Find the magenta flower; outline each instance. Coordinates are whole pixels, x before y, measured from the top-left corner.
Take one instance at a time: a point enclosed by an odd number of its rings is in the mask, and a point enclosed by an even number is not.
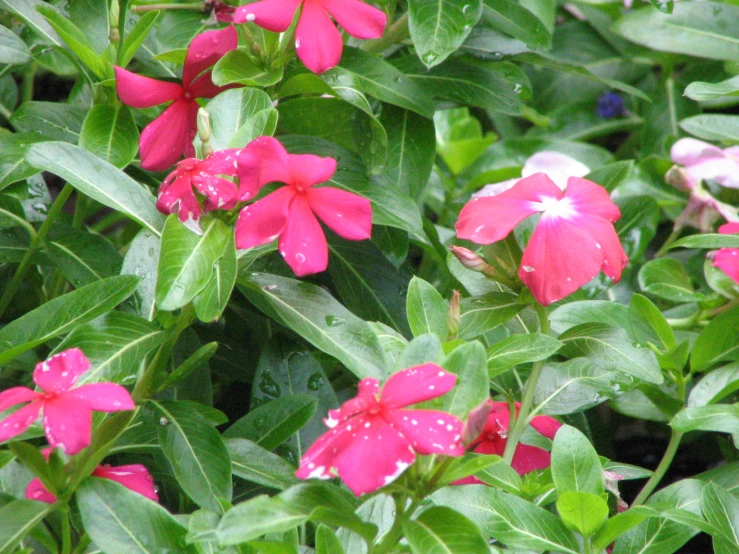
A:
[[[157,202],[157,209],[166,215],[176,212],[183,223],[196,222],[201,216],[201,207],[194,190],[205,197],[203,208],[206,212],[221,208],[230,209],[234,207],[238,193],[236,185],[231,181],[218,175],[237,176],[236,162],[239,149],[227,149],[215,152],[203,160],[191,158],[178,162],[176,169],[167,176],[160,186]]]
[[[488,400],[490,411],[482,431],[478,437],[469,445],[468,450],[481,454],[496,455],[503,456],[506,447],[510,421],[509,405],[505,402],[495,402]],[[522,475],[535,470],[544,469],[550,466],[551,456],[549,452],[540,448],[519,443],[516,447],[511,465],[515,471]],[[553,439],[562,424],[550,416],[537,416],[531,419],[530,425],[545,437]],[[454,482],[454,484],[480,484],[481,480],[471,476]],[[520,403],[516,402],[516,416],[520,407]]]
[[[312,155],[290,155],[275,138],[262,136],[249,143],[239,155],[239,200],[246,200],[254,196],[265,183],[276,181],[288,184],[241,210],[235,228],[236,248],[244,249],[269,243],[279,236],[279,251],[296,275],[301,276],[325,271],[328,264],[328,245],[318,219],[346,240],[363,240],[371,237],[372,213],[370,201],[358,195],[330,187],[313,188],[331,178],[336,168],[336,160]]]
[[[739,188],[739,145],[723,149],[706,142],[691,138],[683,138],[674,143],[671,149],[671,159],[677,164],[684,166],[692,189],[702,181],[711,180],[722,186],[732,188]]]
[[[0,412],[24,402],[31,402],[0,421],[0,443],[26,431],[43,410],[43,428],[50,447],[60,447],[69,455],[75,454],[90,444],[92,423],[92,411],[114,412],[134,409],[135,405],[128,391],[122,386],[112,383],[95,383],[72,388],[80,376],[88,370],[90,363],[81,350],[74,348],[60,353],[37,365],[34,371],[33,380],[44,392],[37,392],[25,387],[14,387],[0,393]]]
[[[284,32],[290,27],[296,11],[302,4],[302,10],[297,24],[295,45],[298,58],[313,72],[319,74],[337,65],[341,58],[343,47],[342,37],[329,15],[352,36],[361,39],[373,39],[382,37],[387,20],[385,13],[359,0],[263,0],[237,8],[233,19],[235,23],[253,22],[261,27],[274,32]]]
[[[603,187],[582,178],[569,177],[565,193],[545,173],[538,173],[518,181],[514,187],[495,196],[475,198],[465,205],[460,214],[456,227],[458,237],[480,244],[489,244],[503,239],[524,219],[536,213],[542,213],[541,218],[524,251],[519,276],[540,304],[546,306],[569,295],[602,271],[617,283],[628,261],[612,223],[620,218],[620,212]]]
[[[391,482],[413,463],[417,454],[440,454],[459,457],[465,452],[460,440],[462,421],[448,413],[432,410],[402,409],[407,406],[438,397],[452,389],[456,381],[456,375],[446,372],[436,364],[428,363],[398,372],[388,379],[379,395],[379,382],[372,377],[359,381],[357,397],[346,402],[337,410],[329,410],[329,418],[324,421],[331,430],[317,439],[302,457],[296,476],[302,479],[313,478],[328,479],[339,476],[356,496],[372,492]]]
[[[739,283],[739,248],[721,248],[712,254],[713,258],[713,266],[720,269],[736,282]],[[734,222],[727,223],[718,228],[718,232],[722,234],[739,234],[739,223]]]
[[[228,52],[238,47],[238,36],[236,30],[230,26],[224,29],[205,32],[194,38],[188,48],[183,71],[182,85],[141,76],[116,66],[116,86],[119,97],[124,104],[136,108],[146,108],[172,101],[162,114],[145,127],[140,138],[141,167],[148,170],[157,171],[169,168],[184,154],[188,159],[196,156],[192,142],[197,132],[197,113],[199,106],[196,98],[211,98],[232,86],[218,87],[213,84],[210,71],[204,72]]]

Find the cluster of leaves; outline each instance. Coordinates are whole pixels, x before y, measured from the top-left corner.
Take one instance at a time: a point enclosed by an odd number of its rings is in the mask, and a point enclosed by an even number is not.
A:
[[[372,241],[346,242],[330,234],[328,272],[296,280],[272,244],[237,252],[233,239],[234,212],[205,217],[200,235],[155,210],[155,192],[167,173],[146,172],[137,157],[140,131],[162,108],[132,110],[115,95],[114,65],[161,79],[178,80],[189,41],[219,24],[207,11],[217,2],[154,7],[137,0],[0,0],[0,318],[0,390],[31,383],[31,369],[50,354],[79,347],[93,364],[80,383],[108,381],[127,386],[138,410],[95,419],[91,446],[68,460],[42,458],[43,431],[38,424],[0,449],[0,552],[20,552],[367,553],[601,552],[613,544],[613,553],[673,553],[699,532],[709,536],[717,553],[739,550],[739,403],[739,286],[705,258],[709,249],[739,246],[738,238],[674,227],[689,198],[665,182],[671,145],[682,136],[739,144],[739,116],[728,114],[739,98],[739,7],[732,1],[636,2],[630,9],[617,0],[379,0],[389,20],[382,39],[347,42],[339,65],[317,76],[296,61],[290,32],[275,34],[250,23],[237,26],[241,44],[212,68],[215,85],[241,85],[202,103],[211,116],[213,149],[240,148],[259,135],[276,135],[290,152],[335,157],[339,166],[329,185],[369,198],[373,209]],[[434,361],[459,378],[443,408],[463,419],[491,395],[566,422],[552,441],[524,430],[520,441],[551,450],[551,467],[521,476],[510,467],[511,456],[469,454],[451,464],[423,456],[399,485],[356,499],[338,482],[298,481],[293,474],[303,453],[325,429],[320,419],[352,394],[358,378],[384,379],[402,368]],[[566,153],[591,169],[587,178],[607,188],[623,214],[615,226],[630,261],[618,286],[601,277],[544,310],[527,293],[463,267],[449,251],[458,210],[480,186],[518,176],[527,158],[541,150]],[[105,459],[145,464],[159,486],[160,505],[112,481],[87,476]],[[670,437],[655,472],[636,466],[613,438],[620,432],[636,440]],[[527,222],[506,240],[479,251],[499,275],[508,275],[533,227]],[[682,442],[701,450],[706,472],[688,470],[654,495]],[[25,488],[34,475],[67,491],[55,505],[23,499]],[[627,509],[615,480],[649,479]],[[709,182],[704,185],[726,204],[739,202],[738,193]],[[472,474],[485,485],[443,486]],[[432,481],[420,478],[437,467]]]

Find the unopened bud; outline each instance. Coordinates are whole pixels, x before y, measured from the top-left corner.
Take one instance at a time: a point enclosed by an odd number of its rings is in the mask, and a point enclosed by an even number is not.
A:
[[[466,248],[457,246],[451,246],[450,250],[460,262],[465,267],[473,271],[482,273],[489,277],[496,275],[494,269],[480,256]]]
[[[197,115],[197,123],[198,135],[202,144],[203,159],[213,153],[213,148],[210,144],[211,136],[212,138],[210,119],[209,113],[203,108],[199,108]]]
[[[460,294],[457,290],[453,290],[452,293],[447,314],[447,323],[448,333],[450,338],[456,338],[459,332],[460,322],[460,302],[461,298]]]
[[[466,446],[474,442],[481,434],[493,407],[492,401],[488,399],[471,410],[462,430],[461,437],[462,443]]]
[[[118,0],[111,0],[109,11],[109,25],[112,33],[113,29],[118,29],[120,20],[120,6]]]
[[[694,187],[689,176],[683,167],[674,165],[665,173],[665,181],[672,186],[681,191],[686,192],[691,192]]]

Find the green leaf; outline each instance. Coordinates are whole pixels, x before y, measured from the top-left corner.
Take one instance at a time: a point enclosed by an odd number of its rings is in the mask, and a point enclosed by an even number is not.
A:
[[[712,100],[728,96],[734,96],[739,95],[739,76],[734,76],[727,80],[718,83],[698,82],[691,83],[685,90],[684,95],[693,100],[698,101],[703,101]]]
[[[584,323],[601,323],[623,328],[630,334],[628,308],[620,303],[602,300],[584,300],[582,301],[569,302],[554,309],[549,315],[550,322],[552,330],[558,333],[562,333],[571,328]]]
[[[96,52],[103,52],[110,44],[110,34],[109,13],[108,6],[96,0],[69,0],[69,19],[86,35]]]
[[[31,146],[27,149],[26,158],[27,162],[40,170],[52,172],[64,179],[80,192],[105,205],[128,216],[159,236],[165,220],[155,207],[155,199],[147,189],[129,177],[125,173],[81,148],[60,142],[45,142]]]
[[[139,146],[139,132],[128,107],[119,103],[115,105],[100,104],[95,106],[89,111],[80,131],[79,146],[85,149],[118,168],[122,168],[128,165],[135,157]]]
[[[409,0],[408,5],[410,35],[418,55],[425,65],[430,68],[442,62],[462,44],[469,34],[472,27],[477,24],[482,12],[482,1],[478,0],[462,3],[451,0]]]
[[[670,422],[670,426],[676,430],[682,432],[700,430],[722,432],[734,434],[739,432],[739,404],[715,404],[713,405],[687,407],[680,411],[675,416]]]
[[[243,438],[251,440],[267,450],[273,450],[283,443],[309,421],[316,411],[317,403],[315,398],[307,394],[294,394],[277,398],[252,410],[226,430],[223,437],[230,438]]]
[[[230,237],[226,240],[225,250],[222,257],[213,266],[211,277],[204,289],[193,299],[193,304],[197,316],[201,321],[210,322],[217,321],[221,316],[227,305],[236,281],[237,271],[237,261],[234,240]]]
[[[714,537],[714,541],[720,539],[724,542],[723,547],[726,552],[739,551],[739,498],[713,483],[707,483],[703,490],[701,501],[701,506],[705,519],[719,531]]]
[[[186,529],[163,507],[141,495],[112,480],[91,477],[85,480],[76,491],[76,496],[84,529],[95,544],[107,554],[155,554],[167,552],[195,553],[195,548],[185,544]]]
[[[477,525],[455,510],[441,506],[437,506],[424,511],[417,519],[402,522],[404,534],[410,545],[413,554],[488,554],[490,550]]]
[[[713,370],[706,374],[691,390],[688,399],[687,406],[701,406],[716,403],[739,389],[739,363],[735,362],[726,366],[720,367]]]
[[[0,63],[4,64],[17,65],[25,64],[31,60],[31,52],[23,41],[13,32],[4,26],[0,26]]]
[[[42,16],[35,10],[39,6],[47,6],[48,4],[42,0],[0,0],[0,6],[17,16],[21,20],[42,39],[42,43],[49,44],[61,45],[61,41],[56,33]]]
[[[655,236],[660,217],[660,210],[657,201],[649,196],[639,196],[629,198],[624,201],[617,201],[622,216],[614,225],[620,239],[625,252],[630,260],[640,259]]]
[[[701,293],[696,293],[686,269],[678,259],[664,257],[653,260],[642,266],[639,272],[639,285],[643,291],[673,302],[689,302],[698,300],[702,297]]]
[[[704,140],[717,141],[727,141],[734,142],[739,141],[739,116],[735,116],[714,114],[704,114],[683,119],[680,123],[680,127],[688,133]]]
[[[551,36],[545,25],[532,13],[512,0],[484,0],[485,7],[483,11],[483,20],[502,31],[523,42],[530,47],[548,49],[551,45]]]
[[[229,52],[218,61],[213,68],[212,79],[215,85],[222,86],[235,83],[250,87],[266,87],[279,82],[282,78],[282,66],[274,68],[259,66],[253,60],[245,51],[236,49]]]
[[[624,160],[608,164],[593,170],[584,177],[602,186],[610,193],[633,171],[635,165],[633,160]]]
[[[157,268],[161,242],[158,233],[153,233],[147,229],[141,229],[130,244],[122,265],[121,274],[132,274],[138,276],[140,280],[137,289],[135,308],[136,313],[148,320],[153,320],[156,311],[154,298],[157,273]]]
[[[406,307],[409,325],[413,335],[417,337],[426,333],[431,333],[437,336],[441,341],[445,341],[448,335],[447,318],[448,306],[435,287],[422,279],[414,276],[411,280],[408,289]]]
[[[334,74],[348,71],[359,89],[367,94],[380,100],[415,112],[430,119],[435,112],[435,105],[432,97],[426,90],[410,80],[400,71],[382,59],[355,48],[345,47],[339,67],[330,70],[324,73],[324,77],[330,85]]]
[[[242,148],[257,136],[274,134],[277,118],[277,112],[273,106],[269,96],[261,90],[250,88],[238,88],[224,91],[210,101],[206,108],[211,117],[212,125],[211,144],[215,150],[230,148]]]
[[[671,350],[677,347],[677,341],[674,332],[663,315],[659,310],[650,300],[643,296],[638,294],[633,294],[630,301],[629,308],[630,321],[636,338],[644,347],[649,343],[657,345],[662,344],[665,350]]]
[[[346,554],[339,539],[332,529],[321,523],[316,530],[315,542],[316,548],[316,554]]]
[[[239,283],[245,285],[239,289],[261,309],[270,315],[274,315],[284,324],[319,349],[335,357],[359,378],[369,377],[382,378],[386,370],[386,361],[378,339],[368,324],[352,314],[321,288],[309,283],[267,274],[252,274],[239,279]]]
[[[460,304],[460,322],[459,337],[466,340],[479,336],[504,323],[527,307],[524,303],[518,303],[516,294],[500,292],[501,293],[491,293],[478,297],[464,298]]]
[[[183,307],[188,303],[209,284],[216,264],[224,254],[229,243],[233,241],[232,234],[223,222],[214,218],[202,224],[202,234],[196,234],[178,220],[175,214],[168,218],[163,230],[156,286],[156,303],[159,309],[169,311]]]
[[[558,430],[553,440],[551,470],[554,483],[559,495],[567,491],[575,491],[599,495],[603,494],[604,488],[603,471],[599,457],[589,440],[578,430],[573,427],[566,425]]]
[[[301,513],[280,498],[261,495],[250,499],[235,506],[226,513],[221,520],[216,531],[219,544],[226,545],[239,544],[256,539],[268,533],[277,533],[287,531],[302,524],[308,520],[308,516]]]
[[[593,537],[593,546],[597,548],[604,549],[617,539],[617,538],[643,521],[652,514],[645,507],[637,506],[617,514],[604,523]]]
[[[143,15],[126,34],[122,42],[119,54],[118,66],[125,68],[135,56],[137,51],[147,37],[148,34],[155,24],[161,12],[157,11],[151,11]]]
[[[730,361],[739,360],[739,335],[735,332],[739,325],[739,309],[733,309],[717,315],[701,332],[696,340],[690,359],[691,372],[699,372],[704,371],[721,361]]]
[[[561,348],[562,343],[551,337],[536,333],[521,335],[513,335],[493,345],[487,349],[487,364],[488,374],[490,378],[494,377],[519,364],[547,359]]]
[[[123,260],[117,250],[105,239],[101,236],[85,232],[68,229],[61,233],[53,235],[51,239],[45,242],[45,247],[52,259],[68,282],[76,288],[120,273]]]
[[[488,381],[486,369],[486,360],[484,348],[480,342],[475,342],[463,344],[454,349],[441,364],[446,370],[459,376],[453,389],[439,399],[439,409],[463,419],[465,419],[470,410],[480,405],[489,397],[488,390]]]
[[[54,141],[63,141],[76,144],[78,140],[81,127],[88,110],[80,106],[50,102],[30,101],[22,104],[14,111],[10,121],[12,125],[17,131],[27,133],[35,132]]]
[[[37,524],[54,508],[50,505],[30,500],[14,500],[0,507],[0,554],[9,554],[17,552],[16,548],[21,540],[28,535]]]
[[[57,353],[70,348],[80,348],[91,362],[91,369],[78,379],[80,384],[103,381],[110,381],[126,385],[134,382],[140,366],[148,354],[169,336],[150,322],[130,314],[114,311],[90,322],[76,327],[52,353]]]
[[[537,384],[534,400],[539,410],[545,414],[555,415],[572,414],[592,407],[614,396],[615,392],[614,388],[622,385],[626,388],[629,384],[627,376],[611,371],[603,371],[586,358],[576,358],[567,362],[561,363],[547,363],[544,368]]]
[[[111,277],[85,286],[50,301],[15,320],[0,330],[0,365],[4,364],[26,351],[72,330],[81,324],[91,320],[111,310],[132,294],[137,286],[138,278],[134,276],[125,275]]]
[[[28,145],[38,142],[42,142],[46,140],[43,136],[35,132],[28,133],[22,132],[9,134],[0,136],[0,189],[4,189],[9,185],[37,174],[39,172],[25,161],[25,150]]]
[[[654,384],[660,384],[664,380],[654,353],[646,348],[638,348],[633,346],[625,330],[618,327],[600,323],[586,323],[572,328],[561,334],[557,339],[564,344],[559,353],[571,358],[583,356],[590,360],[605,371],[618,371]]]
[[[279,456],[264,448],[255,442],[241,438],[230,438],[225,441],[231,459],[233,474],[248,481],[267,487],[283,490],[299,482],[295,476],[295,467]]]
[[[599,496],[590,493],[578,491],[566,491],[559,495],[556,504],[557,510],[562,520],[566,526],[577,531],[582,535],[587,537],[594,534],[608,518],[609,512],[608,504]]]
[[[666,14],[654,9],[640,9],[626,15],[617,21],[613,29],[629,40],[655,50],[713,59],[739,61],[739,17],[739,7],[732,5],[715,2],[701,4],[685,3],[676,4],[672,14]]]
[[[231,473],[231,461],[225,445],[218,431],[200,414],[189,407],[189,403],[172,401],[150,401],[156,411],[159,423],[158,432],[162,451],[169,461],[184,492],[198,505],[216,512],[222,512],[220,500],[230,500],[232,492]]]
[[[431,497],[435,504],[446,506],[460,512],[479,526],[486,535],[493,536],[504,545],[515,548],[543,551],[548,550],[570,554],[579,554],[580,548],[575,537],[556,516],[547,510],[508,493],[482,485],[469,485],[462,487],[447,487],[437,492]]]

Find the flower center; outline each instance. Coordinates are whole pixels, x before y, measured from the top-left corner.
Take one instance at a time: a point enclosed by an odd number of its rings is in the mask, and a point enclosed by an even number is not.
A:
[[[575,215],[577,213],[572,206],[569,198],[558,199],[554,197],[546,196],[540,197],[540,202],[533,202],[532,207],[538,211],[543,212],[543,216],[564,218],[566,219]]]

